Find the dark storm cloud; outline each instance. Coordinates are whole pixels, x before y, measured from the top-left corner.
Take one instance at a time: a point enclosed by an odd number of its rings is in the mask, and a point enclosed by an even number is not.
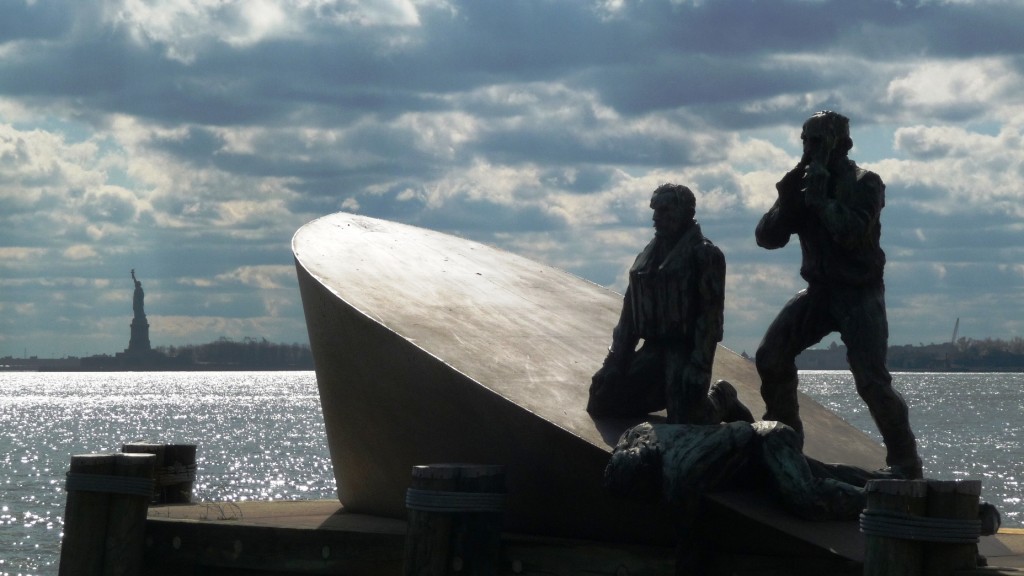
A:
[[[1024,36],[1021,32],[1021,24],[1024,20],[1024,4],[1010,0],[996,0],[929,7],[926,11],[927,17],[918,25],[927,39],[929,50],[935,55],[956,57],[966,55],[998,55],[1019,56],[1024,50]]]
[[[688,163],[710,152],[702,149],[700,143],[688,139],[685,134],[668,134],[656,135],[640,133],[618,133],[596,134],[582,125],[575,130],[561,129],[555,126],[538,126],[525,129],[493,132],[480,139],[479,149],[500,162],[517,163],[539,158],[550,164],[559,165],[565,163],[584,165],[615,163],[626,165],[651,166],[676,166]]]
[[[1012,15],[1024,15],[1020,5],[996,3],[973,5],[908,7],[892,1],[838,2],[719,0],[691,5],[651,1],[628,6],[619,17],[602,20],[593,6],[583,2],[466,3],[455,16],[445,11],[424,10],[422,29],[394,31],[409,38],[396,47],[387,48],[388,29],[310,27],[305,37],[236,47],[206,39],[193,62],[183,63],[166,57],[163,43],[141,44],[130,37],[123,26],[94,24],[95,30],[19,52],[19,58],[5,60],[2,85],[6,93],[51,97],[72,96],[92,98],[96,107],[167,121],[225,125],[240,123],[285,121],[289,113],[312,105],[334,125],[363,110],[381,114],[436,109],[438,102],[423,95],[456,93],[491,84],[569,79],[582,88],[596,88],[621,111],[631,113],[713,102],[725,104],[826,87],[829,76],[842,73],[816,63],[780,65],[766,59],[789,54],[838,55],[850,41],[852,49],[875,45],[889,37],[913,37],[918,53],[968,54],[1019,53],[1022,42]],[[34,22],[64,22],[72,11],[52,9],[56,2],[41,2],[32,11]],[[39,26],[54,35],[67,31],[67,24]],[[881,30],[865,38],[864,28]],[[338,112],[332,122],[327,108]]]
[[[654,60],[642,66],[626,65],[593,70],[581,77],[582,84],[597,87],[607,102],[621,112],[628,114],[640,114],[689,106],[721,105],[764,98],[791,91],[820,89],[826,84],[815,75],[810,75],[802,70],[771,69],[759,60],[736,62],[720,56],[696,54],[688,55],[680,54],[670,58],[659,58],[652,54]]]
[[[445,229],[464,237],[481,240],[490,240],[495,232],[516,232],[555,231],[564,227],[566,223],[535,207],[512,207],[483,200],[469,200],[458,205],[456,210],[434,211],[423,211],[412,221],[416,225],[433,229]]]
[[[65,9],[58,2],[19,2],[11,1],[0,4],[0,46],[12,41],[50,38],[64,34],[74,22],[73,12]]]

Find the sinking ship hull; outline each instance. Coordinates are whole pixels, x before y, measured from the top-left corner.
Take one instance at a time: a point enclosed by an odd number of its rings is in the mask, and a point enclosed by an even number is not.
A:
[[[665,506],[613,499],[602,487],[603,471],[619,434],[641,420],[594,420],[585,410],[591,375],[601,364],[622,303],[621,295],[562,271],[484,245],[424,229],[340,212],[311,222],[295,233],[293,248],[339,497],[347,511],[405,518],[404,500],[412,466],[435,463],[504,464],[507,468],[508,500],[504,526],[510,531],[541,535],[668,545],[673,538],[671,513]],[[809,398],[801,397],[808,455],[824,462],[841,462],[870,469],[883,466],[884,452],[878,444]],[[759,380],[750,361],[721,346],[717,352],[713,378],[730,380],[755,415],[764,409],[758,393]],[[769,502],[724,496],[716,504],[755,524],[770,523],[779,510]],[[841,541],[849,537],[849,526],[829,537],[827,526],[807,527],[795,521],[788,530]]]

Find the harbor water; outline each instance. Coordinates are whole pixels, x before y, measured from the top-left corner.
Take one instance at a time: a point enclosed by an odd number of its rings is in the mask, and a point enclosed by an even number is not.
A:
[[[0,372],[0,576],[52,575],[57,573],[65,500],[64,479],[72,454],[117,452],[124,443],[143,441],[156,443],[197,445],[197,477],[192,498],[215,507],[246,500],[333,499],[337,497],[313,372],[58,373]],[[928,478],[983,480],[983,498],[998,506],[1005,526],[1021,527],[1024,521],[1021,487],[1024,429],[1024,374],[896,373],[895,385],[906,396]],[[877,440],[878,436],[848,372],[802,372],[801,389]]]

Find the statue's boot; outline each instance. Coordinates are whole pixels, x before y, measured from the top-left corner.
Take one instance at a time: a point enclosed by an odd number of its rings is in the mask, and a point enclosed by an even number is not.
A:
[[[923,475],[922,461],[917,452],[916,439],[909,426],[904,425],[896,426],[887,426],[880,422],[879,426],[887,452],[886,461],[887,467],[883,470],[896,478],[909,480],[922,479]]]
[[[716,417],[715,422],[729,422],[742,421],[751,423],[755,421],[751,412],[739,399],[735,388],[727,380],[719,380],[712,385],[708,394],[708,398],[713,406]]]
[[[923,478],[923,468],[921,459],[917,457],[916,461],[909,461],[898,464],[890,464],[878,471],[878,473],[895,479],[910,480],[919,480]]]

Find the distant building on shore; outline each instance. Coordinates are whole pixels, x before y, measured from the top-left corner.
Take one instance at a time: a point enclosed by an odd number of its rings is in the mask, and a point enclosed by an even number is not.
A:
[[[824,349],[807,349],[797,356],[796,362],[799,370],[848,370],[847,351],[846,347],[833,341],[830,346]]]

